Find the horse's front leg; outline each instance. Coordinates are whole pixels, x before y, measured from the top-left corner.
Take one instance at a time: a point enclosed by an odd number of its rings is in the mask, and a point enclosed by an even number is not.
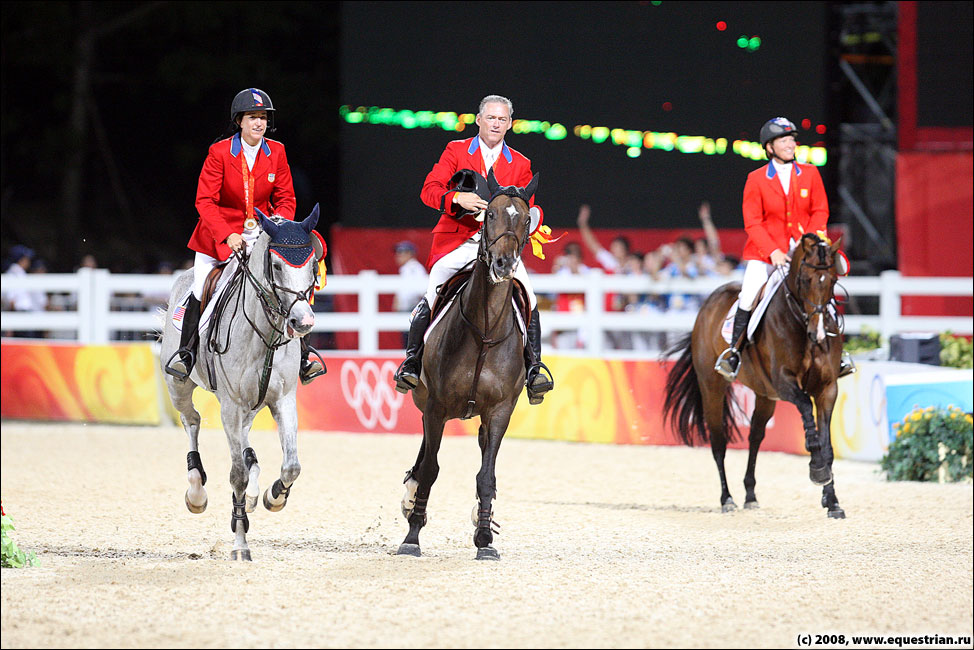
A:
[[[415,506],[415,500],[418,487],[418,482],[415,476],[423,459],[425,451],[425,435],[421,442],[420,448],[414,465],[407,471],[403,482],[405,486],[405,492],[401,502],[401,508],[403,516],[408,520]],[[425,415],[423,419],[425,429]]]
[[[282,457],[281,476],[264,492],[263,503],[267,509],[274,512],[280,511],[286,504],[291,487],[300,473],[301,468],[297,455],[297,446],[296,442],[298,426],[296,398],[296,391],[269,405],[272,414],[278,424],[279,436],[282,449]]]
[[[247,515],[247,501],[248,485],[252,469],[257,466],[256,454],[247,444],[247,433],[255,415],[248,408],[228,402],[221,405],[221,415],[230,450],[231,461],[230,482],[232,489],[232,506],[231,529],[235,536],[234,546],[230,556],[231,560],[251,561],[251,554],[245,536],[249,530],[249,521]]]
[[[412,508],[407,517],[409,524],[409,530],[403,542],[396,554],[420,557],[419,533],[427,520],[427,505],[431,488],[438,475],[439,467],[437,458],[446,419],[444,412],[438,403],[428,399],[423,417],[424,433],[424,446],[421,450],[421,459],[410,477],[417,482]],[[407,490],[409,485],[407,479]]]
[[[831,441],[830,424],[835,401],[837,396],[837,384],[834,382],[815,398],[818,425],[820,433],[823,452],[823,457],[827,464],[831,477],[831,469],[834,458],[834,453]],[[834,486],[834,475],[823,487],[821,506],[828,509],[828,518],[845,519],[845,512],[839,505]]]
[[[499,524],[493,521],[492,502],[496,496],[496,484],[495,467],[497,454],[503,437],[506,432],[514,405],[510,404],[502,407],[486,417],[479,430],[479,441],[482,453],[482,465],[476,479],[478,500],[472,518],[476,529],[474,537],[478,560],[500,560],[499,553],[491,546],[494,533],[499,531]]]
[[[749,456],[744,481],[746,492],[744,508],[749,509],[754,509],[759,507],[755,492],[756,480],[756,460],[761,443],[765,436],[766,426],[768,421],[774,413],[775,404],[773,400],[760,396],[756,396],[755,408],[751,417],[749,439]]]
[[[781,397],[797,406],[802,419],[805,435],[805,449],[812,455],[809,464],[809,478],[815,485],[826,485],[832,480],[831,469],[831,460],[826,461],[821,438],[817,430],[811,398],[799,387],[795,378],[792,376],[784,378],[780,385],[776,387]],[[831,447],[829,443],[829,451],[831,454]]]

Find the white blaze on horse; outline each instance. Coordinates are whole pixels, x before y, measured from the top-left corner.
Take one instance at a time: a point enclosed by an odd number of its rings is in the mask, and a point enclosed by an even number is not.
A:
[[[247,441],[254,417],[266,405],[277,423],[283,455],[280,477],[264,494],[264,506],[274,512],[285,507],[289,492],[301,469],[296,450],[297,418],[296,393],[301,352],[299,339],[312,331],[315,316],[310,304],[316,282],[317,262],[324,252],[314,230],[319,214],[317,204],[308,218],[301,222],[266,217],[258,211],[261,230],[248,254],[233,257],[222,271],[226,277],[211,309],[204,309],[197,362],[188,378],[180,379],[164,373],[171,400],[189,437],[187,508],[194,513],[203,512],[207,506],[206,477],[198,450],[198,438],[201,418],[191,399],[197,385],[215,394],[220,404],[221,417],[231,454],[232,517],[230,526],[236,537],[230,559],[251,560],[246,538],[249,527],[247,513],[255,510],[260,492],[258,483],[260,471],[256,454]],[[161,360],[168,360],[176,351],[181,340],[172,316],[192,291],[193,273],[185,273],[178,278],[172,290],[161,345]]]

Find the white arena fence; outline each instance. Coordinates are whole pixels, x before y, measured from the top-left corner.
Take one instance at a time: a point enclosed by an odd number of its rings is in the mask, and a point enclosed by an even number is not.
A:
[[[83,269],[71,274],[2,275],[2,293],[19,290],[47,293],[51,311],[22,312],[2,311],[0,329],[5,335],[12,332],[49,332],[51,337],[88,344],[103,344],[119,338],[118,333],[138,333],[136,340],[144,340],[162,324],[156,308],[163,303],[177,275],[113,274],[103,269]],[[725,278],[678,279],[653,281],[647,276],[611,275],[594,270],[584,275],[531,275],[537,294],[584,294],[584,310],[576,312],[543,311],[542,321],[545,331],[577,331],[583,347],[578,352],[603,356],[632,356],[632,350],[608,350],[606,334],[619,333],[689,332],[697,314],[693,311],[648,312],[617,312],[604,310],[607,294],[707,295],[729,280]],[[972,277],[903,277],[898,271],[886,271],[875,277],[846,277],[839,282],[851,299],[878,301],[878,315],[845,315],[845,332],[852,335],[870,327],[886,340],[895,333],[951,331],[958,334],[974,334],[972,317],[923,317],[902,315],[902,296],[942,296],[971,297],[974,293]],[[374,271],[363,271],[355,275],[329,275],[327,286],[316,295],[357,295],[357,312],[316,312],[315,332],[358,332],[358,351],[369,356],[379,353],[379,332],[408,330],[408,313],[379,311],[379,295],[392,294],[404,288],[415,292],[424,289],[398,275],[381,275]]]

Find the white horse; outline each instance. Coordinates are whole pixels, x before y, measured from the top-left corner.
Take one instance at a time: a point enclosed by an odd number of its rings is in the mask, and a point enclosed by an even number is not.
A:
[[[231,560],[252,560],[246,537],[250,525],[246,513],[255,511],[259,493],[257,456],[247,440],[255,416],[264,405],[268,406],[278,426],[283,455],[280,478],[264,493],[264,506],[273,512],[282,509],[300,469],[296,448],[297,420],[296,392],[300,360],[300,338],[310,332],[314,324],[314,314],[309,303],[316,281],[317,262],[323,252],[314,230],[319,214],[317,204],[308,218],[301,222],[266,217],[258,211],[261,229],[249,255],[232,258],[224,273],[231,274],[199,338],[197,362],[188,378],[178,379],[163,372],[175,408],[189,437],[187,508],[194,513],[202,513],[207,506],[206,477],[198,450],[198,438],[201,418],[191,399],[197,385],[215,394],[220,404],[221,416],[231,455],[232,518],[231,529],[236,535]],[[193,273],[183,273],[173,285],[163,332],[160,357],[164,366],[180,344],[180,333],[173,324],[173,313],[192,289]]]

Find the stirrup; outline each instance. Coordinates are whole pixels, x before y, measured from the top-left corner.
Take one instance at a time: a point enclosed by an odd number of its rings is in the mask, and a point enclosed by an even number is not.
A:
[[[839,371],[837,379],[856,373],[858,369],[848,352],[844,351],[843,350],[841,358]]]
[[[553,389],[553,378],[550,369],[542,362],[538,361],[535,365],[531,366],[528,370],[526,384],[530,405],[536,405],[542,403],[546,393]],[[535,381],[539,378],[543,381],[539,383]]]
[[[169,359],[165,367],[165,372],[170,375],[178,379],[184,379],[188,378],[195,364],[196,358],[195,350],[185,348],[179,348]],[[173,367],[173,363],[181,363],[185,370],[181,370]],[[183,359],[183,355],[188,355],[191,359],[187,362]]]
[[[415,358],[407,357],[400,365],[394,376],[396,383],[395,389],[399,392],[405,395],[410,390],[414,389],[419,383],[419,371],[406,373],[406,365],[411,361],[416,362]]]
[[[327,368],[319,360],[308,360],[306,363],[302,361],[302,367],[299,373],[299,376],[303,385],[309,385],[314,379],[327,373]]]
[[[741,362],[738,349],[730,346],[721,353],[715,363],[714,370],[728,381],[734,381],[739,373]],[[737,361],[736,368],[731,361],[736,358]]]

